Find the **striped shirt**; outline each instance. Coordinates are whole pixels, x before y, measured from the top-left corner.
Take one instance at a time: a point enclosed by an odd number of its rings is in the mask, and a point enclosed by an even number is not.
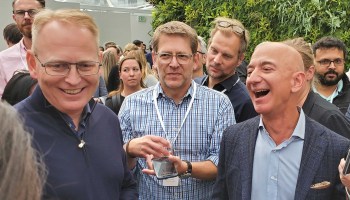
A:
[[[218,164],[219,147],[223,131],[229,126],[235,123],[234,113],[232,105],[227,96],[211,89],[199,85],[193,81],[191,86],[181,102],[177,104],[171,99],[165,95],[159,84],[128,96],[125,100],[119,113],[119,117],[125,143],[133,138],[140,137],[146,135],[157,135],[171,140],[177,138],[172,145],[176,156],[178,156],[183,160],[194,162],[210,160],[216,165]],[[144,158],[139,158],[136,167],[136,177],[138,182],[140,195],[139,199],[210,199],[210,197],[214,181],[199,180],[194,178],[180,179],[180,186],[162,186],[162,180],[158,180],[155,176],[150,176],[142,173],[141,170],[148,167]],[[193,105],[177,137],[176,136],[180,127],[194,92],[193,84],[196,84],[197,89]],[[156,91],[157,101],[160,113],[164,122],[165,133],[157,116],[153,100],[153,90]]]

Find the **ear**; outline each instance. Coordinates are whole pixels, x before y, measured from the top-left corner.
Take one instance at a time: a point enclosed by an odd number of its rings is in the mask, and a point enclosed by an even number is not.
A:
[[[292,86],[291,88],[291,92],[294,93],[295,93],[301,90],[304,85],[305,83],[306,85],[306,77],[305,73],[300,71],[301,72],[296,72],[292,75],[291,86]]]
[[[12,14],[12,17],[15,22],[16,22],[15,14]]]
[[[245,54],[243,53],[242,52],[239,56],[238,61],[239,65],[237,67],[242,63],[245,57]]]
[[[203,54],[202,57],[203,57],[202,64],[205,65],[206,64],[207,54]]]
[[[153,51],[152,50],[152,54],[153,66],[157,61],[157,56],[155,52]]]
[[[39,71],[38,72],[37,66],[36,59],[33,52],[31,50],[27,50],[26,58],[28,66],[29,71],[32,78],[37,79]]]
[[[103,56],[103,52],[101,51],[100,50],[98,54],[99,62],[102,63]]]
[[[197,65],[199,62],[199,54],[198,53],[194,53],[193,56],[193,66],[192,64],[193,70],[195,70],[200,66]],[[197,64],[195,64],[196,62]]]
[[[312,80],[314,76],[315,68],[314,64],[313,66],[312,64],[306,72],[305,71],[306,77],[306,81],[308,81],[308,82]]]

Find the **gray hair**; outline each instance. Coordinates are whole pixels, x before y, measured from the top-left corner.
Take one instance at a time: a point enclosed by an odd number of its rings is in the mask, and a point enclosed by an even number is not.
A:
[[[203,38],[200,36],[196,37],[198,38],[198,42],[200,46],[201,52],[207,54],[207,45]]]
[[[31,135],[24,130],[22,122],[15,109],[6,103],[0,102],[0,116],[1,114],[0,123],[1,130],[0,133],[0,199],[12,199],[35,200],[41,199],[42,192],[42,188],[44,184],[45,172],[41,159],[37,156],[37,152],[31,147]]]

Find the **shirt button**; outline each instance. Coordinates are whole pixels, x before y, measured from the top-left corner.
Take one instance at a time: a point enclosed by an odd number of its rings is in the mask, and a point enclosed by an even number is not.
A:
[[[271,179],[277,181],[277,178],[275,176],[271,176]]]

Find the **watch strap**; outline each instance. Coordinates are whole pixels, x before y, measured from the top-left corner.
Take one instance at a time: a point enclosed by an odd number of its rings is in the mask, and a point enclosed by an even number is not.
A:
[[[182,161],[186,162],[187,166],[187,171],[184,173],[188,174],[191,174],[192,172],[192,166],[191,162],[187,161],[188,160],[184,160]]]

